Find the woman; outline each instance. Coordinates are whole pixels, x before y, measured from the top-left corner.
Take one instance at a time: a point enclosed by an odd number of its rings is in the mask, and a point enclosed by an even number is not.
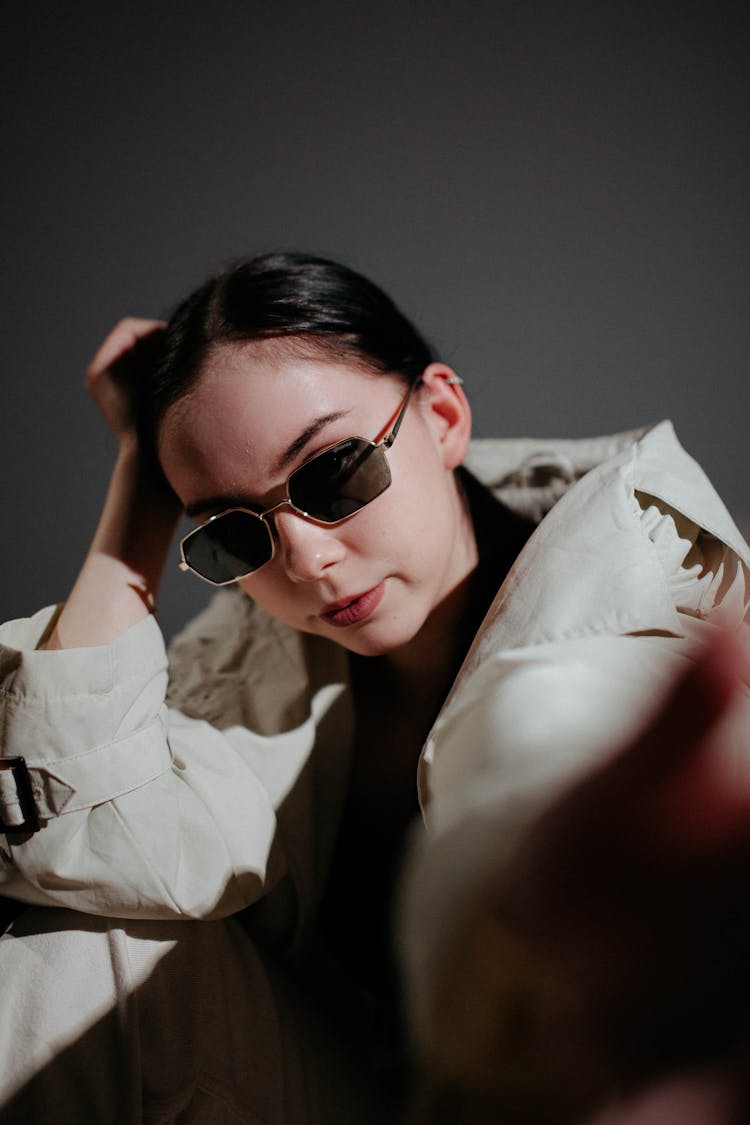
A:
[[[410,975],[416,1019],[424,1021],[431,981],[458,940],[445,920],[468,911],[478,885],[562,781],[634,734],[713,612],[740,623],[747,601],[747,549],[701,471],[681,452],[668,427],[589,443],[486,443],[471,460],[502,501],[461,466],[469,451],[470,411],[460,382],[377,287],[334,263],[298,255],[270,255],[239,264],[188,297],[169,322],[125,321],[108,337],[91,365],[87,382],[118,440],[118,459],[93,545],[63,610],[4,626],[5,755],[20,761],[0,774],[7,840],[6,892],[26,902],[84,912],[29,911],[2,942],[9,1120],[22,1119],[53,1095],[77,1120],[83,1088],[98,1120],[389,1121],[397,1110],[376,1104],[373,1089],[400,1103],[400,1055],[387,919],[407,827],[421,807],[435,840],[419,844],[433,870],[405,892],[417,954]],[[153,609],[170,539],[182,507],[198,525],[181,543],[182,565],[225,590],[175,644],[166,709],[166,667]],[[61,978],[70,998],[50,1006],[49,981]],[[174,920],[222,919],[243,910],[242,920],[187,926]],[[448,839],[456,870],[440,854]]]

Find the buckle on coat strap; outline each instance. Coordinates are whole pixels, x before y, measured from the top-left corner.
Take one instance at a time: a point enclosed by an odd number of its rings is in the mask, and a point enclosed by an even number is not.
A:
[[[0,772],[10,772],[15,784],[18,803],[23,820],[19,823],[10,824],[5,822],[0,811],[0,833],[8,834],[13,833],[32,833],[40,830],[40,824],[32,788],[31,779],[24,757],[2,757],[0,761]]]

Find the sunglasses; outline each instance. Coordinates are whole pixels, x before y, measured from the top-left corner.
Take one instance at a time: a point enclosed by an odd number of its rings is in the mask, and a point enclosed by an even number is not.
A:
[[[327,525],[337,524],[359,511],[387,489],[392,480],[386,452],[394,443],[413,392],[422,380],[418,379],[410,385],[388,434],[377,442],[354,436],[339,441],[308,459],[286,479],[286,498],[265,511],[257,512],[241,507],[234,507],[213,516],[181,540],[179,569],[191,572],[212,585],[225,586],[248,576],[273,559],[275,552],[275,539],[270,518],[280,507],[289,507],[299,515]]]

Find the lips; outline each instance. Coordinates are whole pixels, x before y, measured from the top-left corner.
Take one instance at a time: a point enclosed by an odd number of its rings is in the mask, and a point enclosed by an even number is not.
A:
[[[385,583],[381,581],[378,585],[362,593],[330,603],[325,608],[320,615],[321,619],[328,624],[338,627],[346,627],[362,621],[371,615],[379,604],[383,596],[385,588]]]

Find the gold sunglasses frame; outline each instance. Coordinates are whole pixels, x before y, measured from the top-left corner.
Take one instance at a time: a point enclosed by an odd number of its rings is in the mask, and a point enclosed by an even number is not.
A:
[[[338,446],[353,441],[363,442],[369,447],[370,451],[381,448],[386,451],[392,447],[400,428],[414,390],[421,384],[421,375],[409,387],[399,407],[394,423],[386,435],[379,441],[368,439],[355,435],[340,440],[315,453],[294,470],[286,479],[286,497],[261,513],[241,506],[232,507],[215,514],[203,523],[186,534],[179,542],[180,556],[178,568],[182,571],[191,573],[210,585],[218,587],[230,585],[256,572],[273,560],[276,552],[276,539],[270,517],[281,508],[289,507],[300,516],[326,526],[335,526],[354,516],[391,486],[390,469],[389,480],[385,488],[355,511],[335,521],[326,521],[313,516],[296,506],[289,496],[290,484],[295,476],[306,469],[313,462],[329,453]],[[259,520],[266,527],[271,547],[271,554],[267,560],[247,572],[222,582],[215,581],[201,574],[188,563],[185,556],[185,544],[217,520],[234,512],[242,512]],[[459,381],[456,376],[451,382]]]

